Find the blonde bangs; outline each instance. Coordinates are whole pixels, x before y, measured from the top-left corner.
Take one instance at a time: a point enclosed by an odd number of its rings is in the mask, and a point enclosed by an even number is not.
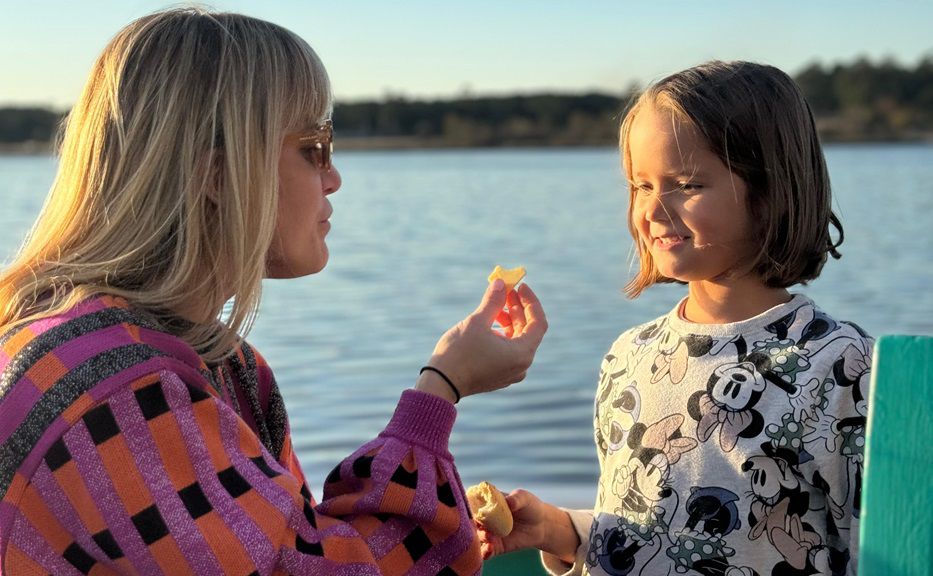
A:
[[[291,41],[284,45],[289,53],[285,56],[293,64],[287,71],[287,89],[293,105],[286,109],[286,116],[283,120],[285,128],[290,132],[308,129],[331,117],[333,109],[333,99],[330,82],[323,65],[316,53],[303,39],[287,30],[282,30]]]

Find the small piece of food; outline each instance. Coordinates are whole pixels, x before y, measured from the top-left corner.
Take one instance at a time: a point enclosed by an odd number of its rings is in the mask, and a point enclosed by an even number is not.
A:
[[[491,532],[500,537],[506,537],[513,529],[513,520],[511,512],[503,494],[492,484],[484,481],[467,489],[466,493],[469,507],[475,519]]]
[[[525,268],[521,266],[511,269],[504,269],[497,264],[494,269],[487,279],[491,284],[495,279],[500,278],[504,281],[507,291],[513,289],[522,280],[526,273]]]

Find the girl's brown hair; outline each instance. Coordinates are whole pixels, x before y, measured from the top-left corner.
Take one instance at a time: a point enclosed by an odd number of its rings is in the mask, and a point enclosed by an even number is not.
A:
[[[782,288],[814,279],[819,275],[828,254],[838,259],[841,255],[837,250],[844,237],[842,224],[832,211],[830,181],[811,109],[794,81],[780,69],[756,63],[711,61],[664,78],[644,91],[625,114],[620,133],[620,145],[625,173],[631,174],[631,156],[628,139],[633,119],[644,106],[652,106],[669,111],[679,120],[693,125],[704,138],[709,148],[747,187],[751,220],[759,224],[761,246],[746,268],[769,287]],[[634,298],[653,283],[677,281],[659,274],[646,245],[639,236],[631,220],[635,188],[630,188],[629,227],[638,251],[640,271],[625,287],[627,294]],[[838,240],[832,241],[830,225],[838,230]]]

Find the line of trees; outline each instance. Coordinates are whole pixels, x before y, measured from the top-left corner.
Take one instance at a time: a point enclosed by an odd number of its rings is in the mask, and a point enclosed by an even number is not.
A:
[[[922,59],[914,68],[902,67],[890,59],[874,64],[864,57],[849,65],[836,65],[829,68],[815,63],[800,72],[794,77],[814,109],[823,137],[830,140],[883,140],[930,139],[933,134],[933,53]]]
[[[523,96],[485,97],[437,101],[424,101],[393,98],[385,101],[338,104],[334,112],[334,120],[341,140],[359,138],[384,138],[387,143],[397,144],[401,138],[429,144],[455,146],[586,145],[602,145],[613,141],[617,132],[617,123],[625,98],[606,94],[591,93],[580,95],[562,95],[546,94]]]
[[[493,97],[469,97],[432,101],[392,97],[379,101],[338,103],[333,114],[342,146],[356,147],[405,146],[511,146],[610,145],[615,143],[620,115],[633,94],[617,95],[589,93],[577,95],[548,94]],[[813,107],[823,138],[830,141],[899,140],[933,140],[933,57],[932,53],[912,68],[887,60],[875,63],[863,58],[852,63],[829,66],[813,64],[800,71],[795,78]],[[0,147],[8,148],[38,143],[49,146],[64,114],[49,109],[35,108],[0,108]]]
[[[35,143],[48,143],[52,141],[63,115],[50,109],[31,107],[29,108],[0,108],[0,144],[13,145]]]

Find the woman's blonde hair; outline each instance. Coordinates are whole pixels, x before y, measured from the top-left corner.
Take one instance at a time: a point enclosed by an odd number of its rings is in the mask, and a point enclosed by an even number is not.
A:
[[[43,209],[15,260],[0,276],[0,332],[38,318],[62,313],[83,299],[104,293],[122,297],[166,325],[183,326],[178,333],[209,361],[223,357],[249,329],[257,311],[268,249],[273,237],[277,209],[278,163],[283,135],[312,126],[330,114],[332,103],[329,81],[322,63],[307,43],[283,27],[238,14],[214,13],[198,8],[182,8],[155,13],[132,22],[114,37],[96,62],[81,96],[67,118],[59,147],[60,167]],[[229,297],[234,299],[221,324],[217,322]]]
[[[839,258],[838,248],[844,237],[842,224],[832,211],[830,181],[811,109],[794,81],[780,69],[756,63],[711,61],[664,78],[643,92],[625,114],[619,135],[624,172],[631,175],[632,163],[628,141],[633,119],[644,106],[652,106],[668,111],[678,120],[696,128],[714,154],[747,185],[751,221],[759,225],[761,246],[746,268],[770,287],[783,288],[814,279],[819,275],[828,255]],[[632,183],[628,216],[629,228],[638,251],[639,272],[624,288],[633,299],[651,284],[677,281],[660,274],[632,219],[635,189]],[[831,240],[830,225],[838,231],[838,241]]]

